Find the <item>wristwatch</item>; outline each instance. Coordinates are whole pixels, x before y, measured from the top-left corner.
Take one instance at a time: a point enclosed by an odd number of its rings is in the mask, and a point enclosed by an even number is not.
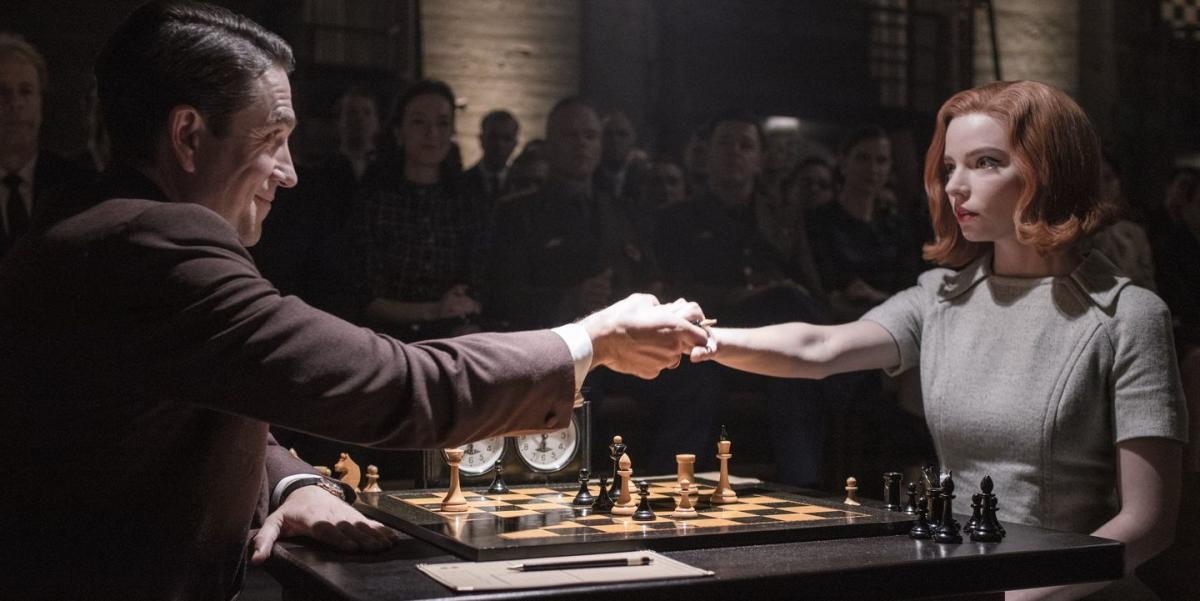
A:
[[[320,488],[346,502],[351,504],[357,499],[353,489],[341,482],[313,474],[297,474],[285,478],[278,483],[272,495],[270,507],[273,510],[283,503],[293,491],[302,487],[312,485]]]
[[[347,501],[345,489],[325,478],[314,481],[309,482],[344,501]]]

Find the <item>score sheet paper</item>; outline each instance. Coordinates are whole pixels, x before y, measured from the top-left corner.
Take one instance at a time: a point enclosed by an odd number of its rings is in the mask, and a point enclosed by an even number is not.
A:
[[[482,562],[457,562],[416,565],[419,570],[451,589],[458,592],[520,589],[698,577],[714,575],[711,571],[696,568],[652,551],[633,551],[629,552],[551,557]],[[652,559],[650,565],[551,570],[543,571],[517,571],[509,568],[514,565],[595,560],[612,558],[625,559],[647,557]]]

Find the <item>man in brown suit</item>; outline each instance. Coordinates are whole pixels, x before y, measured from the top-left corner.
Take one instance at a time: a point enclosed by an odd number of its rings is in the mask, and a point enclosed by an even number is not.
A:
[[[0,450],[20,485],[6,499],[1,528],[5,534],[0,589],[13,598],[225,599],[237,594],[247,551],[256,562],[266,559],[277,536],[305,535],[350,551],[390,547],[395,534],[358,513],[306,465],[288,456],[268,435],[268,423],[355,443],[400,448],[450,446],[505,432],[566,426],[577,386],[591,366],[601,365],[647,377],[679,362],[680,352],[705,341],[705,333],[689,321],[703,317],[694,303],[659,304],[650,296],[634,296],[556,330],[484,335],[406,345],[338,320],[276,290],[261,277],[244,247],[256,243],[277,188],[297,184],[286,142],[295,122],[287,73],[293,61],[286,43],[248,20],[211,5],[171,2],[142,6],[117,30],[96,61],[99,96],[116,160],[105,182],[46,210],[0,265]]]

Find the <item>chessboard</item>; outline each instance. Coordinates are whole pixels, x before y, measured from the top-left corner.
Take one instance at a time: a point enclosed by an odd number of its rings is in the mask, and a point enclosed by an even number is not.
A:
[[[481,561],[608,552],[639,549],[672,550],[900,534],[907,533],[914,522],[911,515],[863,505],[847,506],[836,500],[804,496],[767,484],[736,486],[737,503],[720,505],[708,503],[714,483],[702,481],[693,503],[699,515],[691,519],[671,519],[678,495],[671,496],[674,479],[651,483],[649,501],[656,515],[654,521],[641,521],[571,505],[578,485],[550,485],[538,487],[513,487],[509,494],[489,494],[481,490],[463,490],[470,510],[458,513],[442,513],[439,506],[446,491],[422,490],[365,494],[360,496],[358,506],[368,516],[469,560]],[[594,484],[590,492],[600,494]]]

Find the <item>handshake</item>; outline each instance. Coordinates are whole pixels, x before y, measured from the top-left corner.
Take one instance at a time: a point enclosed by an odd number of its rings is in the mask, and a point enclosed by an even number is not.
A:
[[[592,339],[593,351],[592,367],[605,366],[615,371],[631,374],[646,379],[653,379],[662,370],[677,367],[685,353],[696,359],[707,358],[716,351],[707,326],[703,312],[697,303],[680,299],[668,304],[662,304],[652,294],[635,294],[587,316],[579,323]]]

